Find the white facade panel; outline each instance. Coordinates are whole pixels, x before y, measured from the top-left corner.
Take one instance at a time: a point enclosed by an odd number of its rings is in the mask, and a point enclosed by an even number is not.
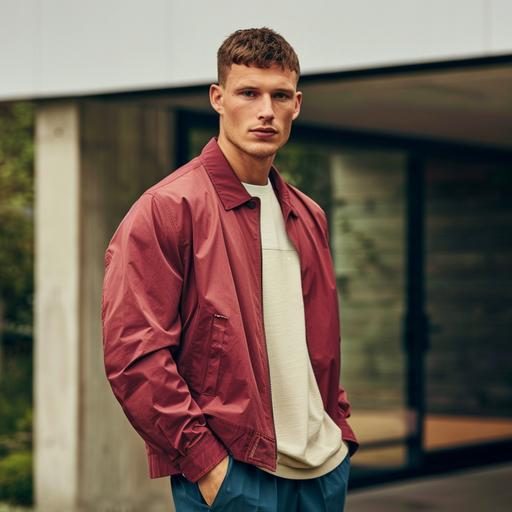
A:
[[[60,94],[69,91],[85,91],[130,89],[134,87],[146,87],[169,80],[171,73],[170,50],[170,37],[173,27],[169,25],[172,21],[172,3],[167,0],[136,1],[114,0],[88,2],[63,0],[42,0],[43,8],[41,12],[41,91],[48,94]]]
[[[39,39],[37,32],[40,28],[37,5],[33,2],[21,2],[17,0],[0,0],[0,99],[14,95],[24,97],[32,96],[38,89],[36,81],[40,61],[35,41]]]
[[[2,0],[0,4],[0,60],[1,66],[0,99],[27,97],[44,97],[154,88],[207,83],[216,78],[216,50],[224,38],[238,28],[267,26],[275,29],[288,39],[298,52],[303,73],[321,72],[482,56],[512,51],[512,37],[508,28],[512,2],[506,0],[318,0],[313,2],[309,0],[259,0],[256,4],[235,0],[219,0],[212,2],[193,0],[90,0],[86,2],[75,0],[34,0],[30,1]]]
[[[511,53],[512,45],[512,0],[493,0],[490,2],[489,29],[490,51],[494,53]]]
[[[314,23],[308,24],[308,34],[297,33],[300,44],[298,50],[308,71],[328,71],[334,69],[361,68],[435,61],[484,55],[484,30],[483,15],[486,2],[479,0],[445,0],[413,1],[409,0],[328,2],[324,1],[311,2],[310,11],[304,20],[322,17],[321,29]]]

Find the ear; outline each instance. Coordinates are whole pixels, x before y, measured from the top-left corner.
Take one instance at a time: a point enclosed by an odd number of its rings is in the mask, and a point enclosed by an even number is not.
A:
[[[300,91],[296,91],[295,97],[294,112],[291,120],[295,120],[299,115],[302,101],[302,92]]]
[[[223,97],[224,91],[222,85],[216,84],[211,84],[209,91],[209,97],[211,105],[215,111],[219,114],[223,114]]]

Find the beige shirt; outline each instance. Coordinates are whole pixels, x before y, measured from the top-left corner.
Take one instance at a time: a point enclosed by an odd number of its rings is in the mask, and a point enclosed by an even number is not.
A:
[[[325,411],[311,363],[306,341],[304,309],[299,256],[287,235],[281,209],[269,179],[266,185],[257,185],[241,182],[250,194],[261,198],[261,214],[260,218],[263,274],[263,302],[265,334],[269,359],[272,401],[278,451],[276,471],[263,470],[281,477],[296,479],[316,478],[332,470],[348,455],[348,445],[342,439],[341,430]]]

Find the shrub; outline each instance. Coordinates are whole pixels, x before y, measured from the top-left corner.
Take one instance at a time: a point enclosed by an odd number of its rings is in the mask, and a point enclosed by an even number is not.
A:
[[[27,505],[32,503],[33,499],[32,464],[32,453],[29,451],[15,452],[0,460],[0,500],[12,503]]]

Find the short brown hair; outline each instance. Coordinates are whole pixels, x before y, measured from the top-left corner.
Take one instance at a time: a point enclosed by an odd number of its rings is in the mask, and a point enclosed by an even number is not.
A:
[[[288,69],[296,72],[298,81],[300,70],[298,57],[291,45],[280,35],[271,29],[266,27],[260,28],[242,29],[234,32],[226,38],[218,50],[217,59],[218,83],[224,85],[230,68],[232,64],[252,65],[262,68],[268,68],[275,64],[280,65],[283,70]]]

